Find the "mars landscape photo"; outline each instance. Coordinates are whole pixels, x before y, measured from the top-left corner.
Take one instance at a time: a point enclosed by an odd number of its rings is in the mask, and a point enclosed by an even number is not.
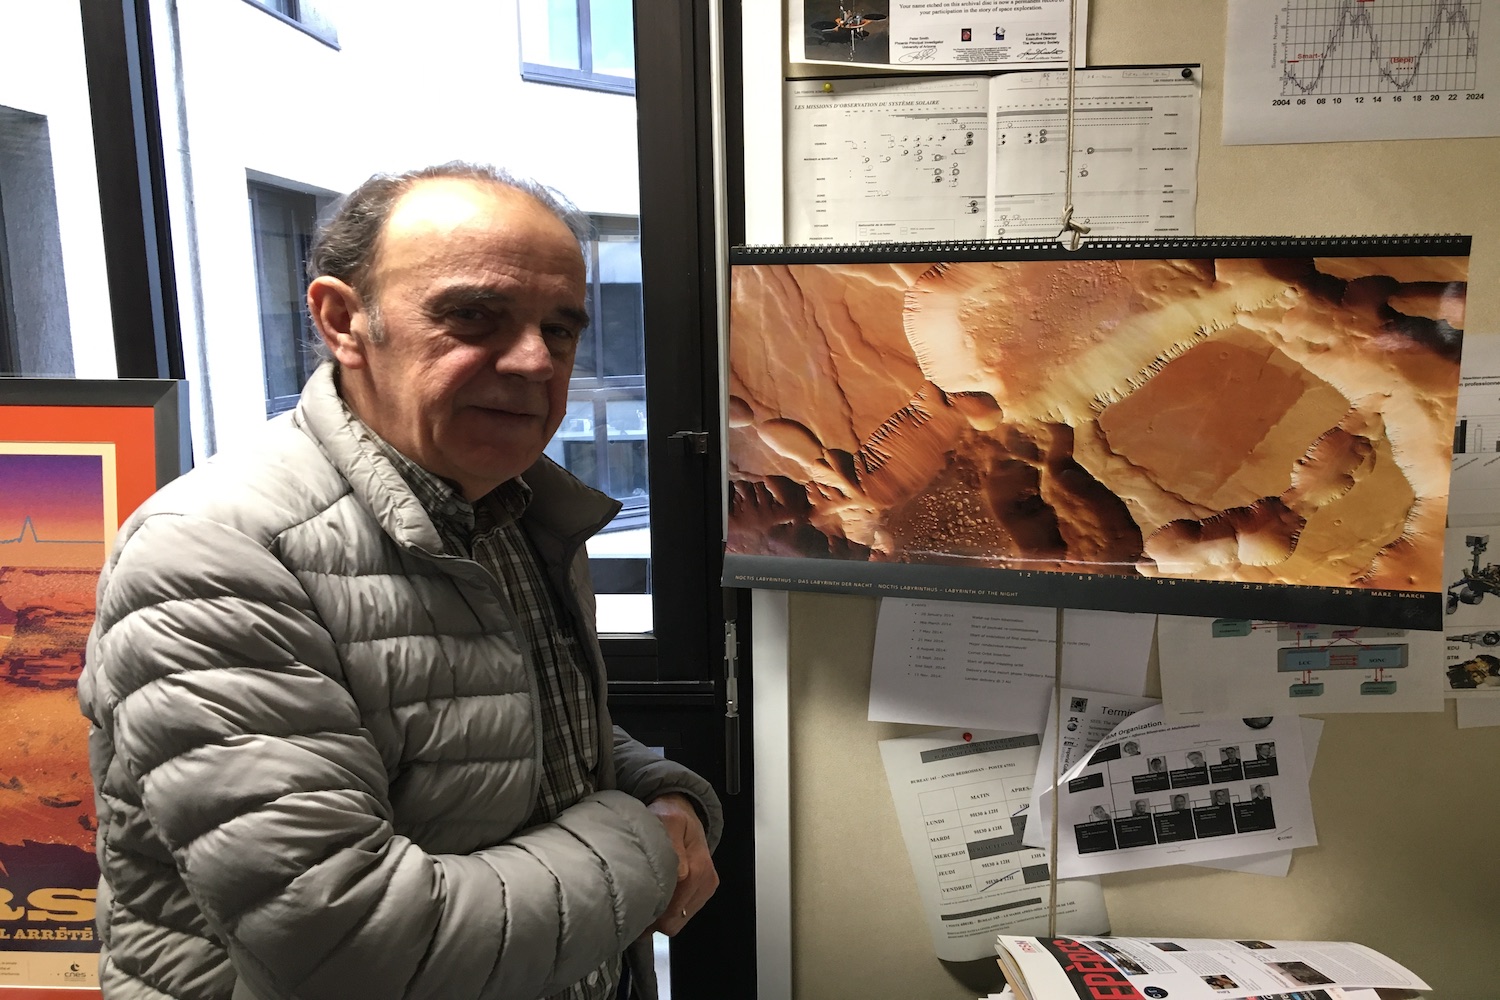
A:
[[[736,263],[732,278],[728,453],[730,501],[727,556],[833,560],[876,566],[923,565],[1426,594],[1442,591],[1442,554],[1467,268],[1465,256],[1310,256],[1164,259],[1065,259],[879,263],[794,260]]]

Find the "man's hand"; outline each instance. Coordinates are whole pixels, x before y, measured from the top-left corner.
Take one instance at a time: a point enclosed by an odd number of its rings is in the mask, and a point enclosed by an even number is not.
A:
[[[647,934],[658,931],[673,937],[694,916],[718,887],[719,879],[711,858],[702,824],[691,801],[681,793],[668,793],[651,801],[646,807],[660,819],[678,854],[677,885],[666,910],[648,930]]]

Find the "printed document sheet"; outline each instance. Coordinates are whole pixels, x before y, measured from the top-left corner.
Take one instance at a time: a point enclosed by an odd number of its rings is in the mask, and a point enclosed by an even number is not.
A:
[[[786,240],[794,244],[973,240],[985,237],[988,182],[988,77],[956,77],[789,81],[786,86]]]
[[[1244,619],[1159,616],[1158,645],[1165,712],[1172,717],[1276,715],[1290,713],[1389,712],[1429,712],[1442,710],[1443,691],[1441,681],[1442,636],[1439,632],[1370,626],[1362,627]]]
[[[884,597],[877,622],[869,704],[869,720],[932,725],[958,725],[1040,732],[1044,726],[1058,663],[1056,647],[1057,609]],[[1100,690],[1138,694],[1144,690],[1155,616],[1110,612],[1069,610],[1063,613],[1063,682]]]
[[[1060,831],[1057,862],[1060,875],[1071,877],[1257,855],[1316,844],[1301,726],[1296,715],[1183,723],[1165,721],[1160,705],[1143,710],[1123,722],[1083,760],[1067,771],[1057,791],[1045,790],[1039,809],[1051,812],[1054,793]]]
[[[1128,236],[1177,237],[1194,236],[1201,72],[1188,66],[1078,70],[1075,81],[1072,197],[1075,221],[1089,225],[1092,238]],[[1056,237],[1066,200],[1068,75],[1064,70],[996,76],[990,91],[992,162],[987,234],[996,239],[1043,239]]]
[[[949,730],[880,741],[880,751],[938,958],[951,962],[993,958],[995,936],[1000,933],[1045,933],[1051,900],[1047,851],[1022,845],[1022,838],[1028,819],[1026,806],[1037,761],[1040,736],[983,730]],[[1064,933],[1100,933],[1109,926],[1101,889],[1096,879],[1064,880],[1057,885],[1057,927]]]
[[[870,65],[891,69],[924,71],[971,70],[977,67],[1067,66],[1070,15],[1075,0],[873,0],[790,0],[788,12],[789,58],[794,62]],[[1075,65],[1086,65],[1088,0],[1076,0],[1075,40]]]
[[[1223,141],[1225,145],[1482,136],[1500,135],[1500,5],[1494,0],[1230,0],[1226,31]]]
[[[1500,522],[1500,335],[1465,332],[1463,343],[1447,524],[1450,528]]]
[[[1462,701],[1500,699],[1500,517],[1490,524],[1448,528],[1443,561],[1447,585],[1443,633],[1439,634],[1444,648],[1441,679],[1445,696]]]
[[[989,76],[963,76],[803,79],[786,82],[786,242],[800,244],[1051,238],[1061,229],[1067,166],[1067,74],[1060,71],[1032,71]],[[1091,236],[1189,236],[1195,233],[1196,172],[1201,73],[1190,66],[1088,69],[1077,72],[1073,195],[1076,218],[1092,226]]]
[[[1027,827],[1024,842],[1036,846],[1050,844],[1051,814],[1041,806],[1042,790],[1053,785],[1053,757],[1061,743],[1061,756],[1057,764],[1057,774],[1064,774],[1087,754],[1123,720],[1144,708],[1158,704],[1154,699],[1110,694],[1064,687],[1060,693],[1065,711],[1061,713],[1062,733],[1059,742],[1056,716],[1049,713],[1041,749],[1037,775],[1034,781],[1029,808],[1032,819]],[[1198,862],[1202,866],[1245,873],[1284,877],[1289,873],[1292,851],[1284,850],[1263,854]],[[1320,720],[1300,719],[1307,770],[1311,773],[1323,727]],[[1126,743],[1124,750],[1131,755],[1138,747]]]

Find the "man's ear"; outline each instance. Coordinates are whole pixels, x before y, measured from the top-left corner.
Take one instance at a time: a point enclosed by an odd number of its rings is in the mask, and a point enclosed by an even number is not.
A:
[[[346,369],[364,368],[369,342],[370,316],[358,291],[340,279],[325,275],[315,279],[308,285],[307,304],[311,318],[321,338],[340,367]]]

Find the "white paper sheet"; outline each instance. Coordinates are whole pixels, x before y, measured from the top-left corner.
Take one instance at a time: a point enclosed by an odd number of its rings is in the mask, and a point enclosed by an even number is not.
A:
[[[1038,766],[1028,806],[1032,820],[1027,826],[1023,842],[1033,846],[1049,845],[1051,833],[1051,813],[1040,808],[1042,790],[1053,783],[1054,756],[1060,754],[1056,764],[1056,772],[1059,777],[1075,765],[1119,724],[1142,709],[1159,704],[1156,699],[1135,695],[1112,694],[1073,687],[1063,687],[1060,692],[1065,710],[1062,714],[1063,730],[1059,741],[1055,714],[1049,709],[1045,725]]]
[[[1285,878],[1289,874],[1293,851],[1285,850],[1261,855],[1197,862],[1197,866],[1249,874],[1254,874]],[[1309,776],[1313,768],[1324,725],[1323,721],[1307,718],[1300,718],[1303,737],[1304,752]]]
[[[1453,466],[1447,524],[1454,527],[1500,523],[1500,335],[1467,333],[1464,337],[1454,443]]]
[[[1444,553],[1444,570],[1447,586],[1443,635],[1445,651],[1441,677],[1447,697],[1463,700],[1500,700],[1500,519],[1491,524],[1447,529]]]
[[[1067,74],[1043,71],[999,75],[791,80],[785,86],[786,127],[787,241],[793,244],[937,241],[1056,236],[1060,228],[1065,191]],[[1078,73],[1075,124],[1074,216],[1092,226],[1091,236],[1181,236],[1194,234],[1200,74],[1185,66],[1085,70]]]
[[[1058,774],[1064,773],[1086,755],[1126,717],[1159,702],[1154,699],[1106,694],[1064,687],[1062,694],[1065,706],[1061,757],[1057,764]],[[1031,819],[1025,831],[1024,842],[1035,847],[1050,844],[1051,814],[1041,806],[1042,790],[1053,783],[1052,759],[1057,750],[1056,716],[1049,713],[1028,808]],[[1289,873],[1292,851],[1284,850],[1265,854],[1198,862],[1201,866],[1244,873],[1284,877]],[[1307,772],[1311,774],[1323,728],[1321,720],[1300,719]],[[1129,743],[1121,749],[1131,757],[1140,751],[1138,743],[1133,754]]]
[[[901,242],[980,239],[984,236],[988,183],[988,79],[981,76],[852,80],[796,80],[786,83],[786,127],[787,241],[793,243]]]
[[[1159,616],[1158,647],[1164,709],[1169,717],[1255,716],[1304,713],[1441,711],[1443,694],[1441,673],[1442,633],[1377,627],[1337,626],[1255,620]]]
[[[792,62],[873,65],[893,69],[922,71],[963,70],[1067,65],[1069,19],[1073,0],[867,0],[790,0],[788,13],[789,57]],[[1075,65],[1086,65],[1088,0],[1076,0]]]
[[[1227,18],[1223,142],[1227,145],[1500,135],[1500,50],[1500,42],[1495,15],[1480,19],[1485,0],[1230,0]]]
[[[1471,699],[1459,699],[1456,708],[1457,728],[1461,729],[1492,726],[1500,726],[1500,699],[1477,700]]]
[[[974,603],[884,598],[877,622],[868,714],[869,720],[1038,732],[1043,730],[1057,666],[1055,609]],[[1064,611],[1064,682],[1095,690],[1140,694],[1144,687],[1149,656],[1153,615]]]
[[[1067,772],[1058,796],[1058,873],[1071,877],[1254,855],[1316,845],[1301,727],[1297,716],[1193,722],[1166,722],[1159,706],[1145,709],[1125,721],[1086,758]],[[1053,793],[1050,789],[1041,796],[1040,810],[1051,811]],[[1127,754],[1125,743],[1136,743],[1139,753]]]
[[[1201,72],[1194,68],[1175,66],[1079,70],[1075,75],[1072,197],[1075,220],[1090,226],[1089,237],[1134,236],[1178,237],[1194,235]],[[1059,233],[1066,187],[1068,82],[1065,70],[996,76],[991,86],[992,183],[987,232],[993,238],[1016,239],[1053,238]]]
[[[880,752],[938,958],[951,962],[993,958],[995,936],[1000,933],[1045,933],[1051,900],[1047,851],[1022,846],[1021,839],[1027,820],[1025,808],[1037,762],[1039,735],[988,731],[947,730],[880,741]],[[1109,926],[1102,891],[1096,879],[1059,881],[1057,896],[1057,926],[1062,933],[1098,933]]]

